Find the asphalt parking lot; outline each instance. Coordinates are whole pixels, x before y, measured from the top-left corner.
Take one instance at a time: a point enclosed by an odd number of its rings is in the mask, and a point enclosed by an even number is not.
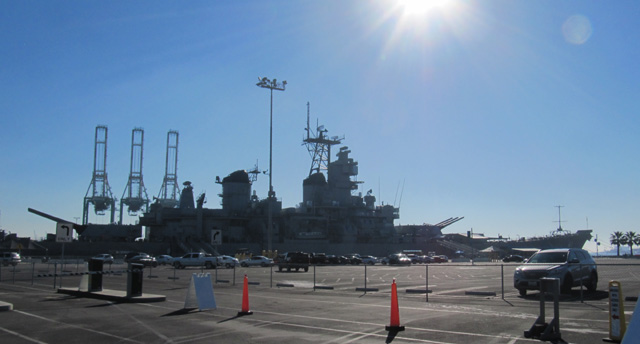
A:
[[[516,264],[440,264],[403,267],[379,266],[333,266],[312,268],[307,272],[278,272],[277,268],[261,267],[204,270],[192,268],[178,271],[168,266],[144,270],[143,293],[165,295],[167,301],[147,303],[123,303],[59,294],[58,287],[77,288],[83,276],[69,275],[84,272],[84,264],[66,263],[62,280],[51,277],[55,265],[24,263],[15,268],[3,267],[0,273],[0,301],[13,304],[13,310],[0,312],[0,338],[7,343],[302,343],[525,343],[540,341],[526,338],[522,334],[533,325],[540,312],[539,293],[533,292],[522,298],[512,286],[512,277]],[[621,281],[624,296],[637,296],[640,292],[640,265],[627,265],[628,261],[611,259],[599,262],[600,280],[598,291],[591,293],[574,288],[571,295],[562,295],[560,299],[560,342],[577,343],[601,343],[609,334],[609,322],[607,280]],[[217,308],[208,310],[184,309],[187,292],[193,273],[210,273]],[[104,269],[115,272],[103,275],[103,288],[113,290],[126,290],[126,265],[115,264]],[[406,331],[391,333],[384,329],[390,322],[391,285],[395,278],[398,289],[399,318]],[[237,316],[242,307],[244,274],[249,279],[248,298],[252,315]],[[626,301],[625,312],[628,321],[636,305],[636,301]],[[553,316],[553,302],[545,302],[548,322]]]

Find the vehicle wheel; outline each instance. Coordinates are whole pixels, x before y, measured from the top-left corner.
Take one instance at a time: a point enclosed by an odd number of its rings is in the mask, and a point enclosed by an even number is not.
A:
[[[291,271],[291,267],[287,267],[287,272],[290,272]]]
[[[308,269],[310,268],[306,267],[304,269],[305,272],[308,272]]]
[[[241,265],[240,263],[241,267],[246,267],[249,265],[245,263],[241,263]]]
[[[298,272],[299,270],[299,268],[295,268],[295,271]]]
[[[207,261],[206,263],[205,261],[205,266],[207,269],[211,269],[213,268],[213,264],[209,261]]]
[[[176,262],[173,264],[176,269],[180,269],[181,268],[181,264],[178,262]]]
[[[519,295],[522,296],[526,296],[527,292],[527,289],[518,289]]]
[[[278,271],[281,272],[282,270],[282,266],[278,266]]]
[[[596,291],[597,287],[598,279],[597,273],[595,271],[591,273],[591,276],[587,283],[586,287],[588,291],[592,292]]]
[[[261,263],[262,268],[263,267],[267,267],[269,265],[266,263]]]
[[[231,266],[231,264],[230,263],[226,263],[225,266],[226,268],[230,268]]]
[[[369,265],[375,265],[375,263],[374,262],[370,262]]]
[[[571,290],[573,286],[573,280],[572,276],[568,274],[568,275],[565,276],[564,281],[561,287],[561,293],[564,294],[571,294]]]
[[[157,262],[153,262],[152,265],[154,268],[158,266]]]

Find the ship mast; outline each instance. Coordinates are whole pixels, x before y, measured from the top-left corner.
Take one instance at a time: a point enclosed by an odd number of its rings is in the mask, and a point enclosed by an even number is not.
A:
[[[323,170],[327,170],[331,160],[331,146],[334,145],[341,144],[344,137],[340,138],[336,136],[329,138],[325,134],[329,131],[323,127],[325,125],[317,125],[315,133],[310,127],[310,105],[307,101],[307,118],[306,137],[302,143],[306,145],[312,160],[309,176],[315,173],[319,173]]]
[[[561,220],[561,208],[565,206],[558,205],[554,207],[557,207],[558,209],[558,216],[559,220],[557,221],[558,223],[558,227],[557,231],[560,232],[564,231],[563,230],[560,223],[565,222]]]

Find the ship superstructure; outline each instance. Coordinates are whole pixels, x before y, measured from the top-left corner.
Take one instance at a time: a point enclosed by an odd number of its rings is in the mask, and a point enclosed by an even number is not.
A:
[[[357,189],[362,182],[357,180],[358,163],[350,157],[351,150],[344,146],[339,149],[335,161],[330,161],[331,146],[343,143],[336,137],[328,138],[326,128],[318,126],[316,132],[307,128],[307,136],[303,141],[309,149],[312,159],[312,166],[309,176],[303,180],[303,200],[295,207],[283,209],[281,200],[273,199],[270,207],[268,199],[260,199],[252,189],[251,171],[238,170],[221,179],[216,177],[216,182],[222,186],[221,209],[208,209],[203,206],[204,194],[200,195],[195,203],[191,183],[187,181],[180,195],[180,207],[169,207],[157,200],[149,209],[140,219],[140,223],[148,228],[148,240],[155,242],[171,240],[178,246],[200,247],[206,249],[210,244],[211,232],[221,230],[224,244],[242,243],[248,246],[253,244],[263,248],[268,240],[267,222],[269,209],[272,213],[273,235],[272,239],[275,249],[304,244],[319,246],[338,243],[352,244],[365,243],[376,243],[387,244],[398,240],[393,221],[399,218],[399,209],[390,205],[376,205],[376,199],[371,190],[363,196]]]

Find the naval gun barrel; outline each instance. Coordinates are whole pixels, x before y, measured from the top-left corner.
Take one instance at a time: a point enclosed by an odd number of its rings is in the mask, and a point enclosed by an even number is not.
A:
[[[28,211],[35,214],[48,219],[55,222],[60,223],[60,222],[72,224],[74,229],[80,234],[82,232],[86,229],[86,226],[77,224],[71,221],[68,221],[54,216],[37,210],[36,209],[28,208]]]

